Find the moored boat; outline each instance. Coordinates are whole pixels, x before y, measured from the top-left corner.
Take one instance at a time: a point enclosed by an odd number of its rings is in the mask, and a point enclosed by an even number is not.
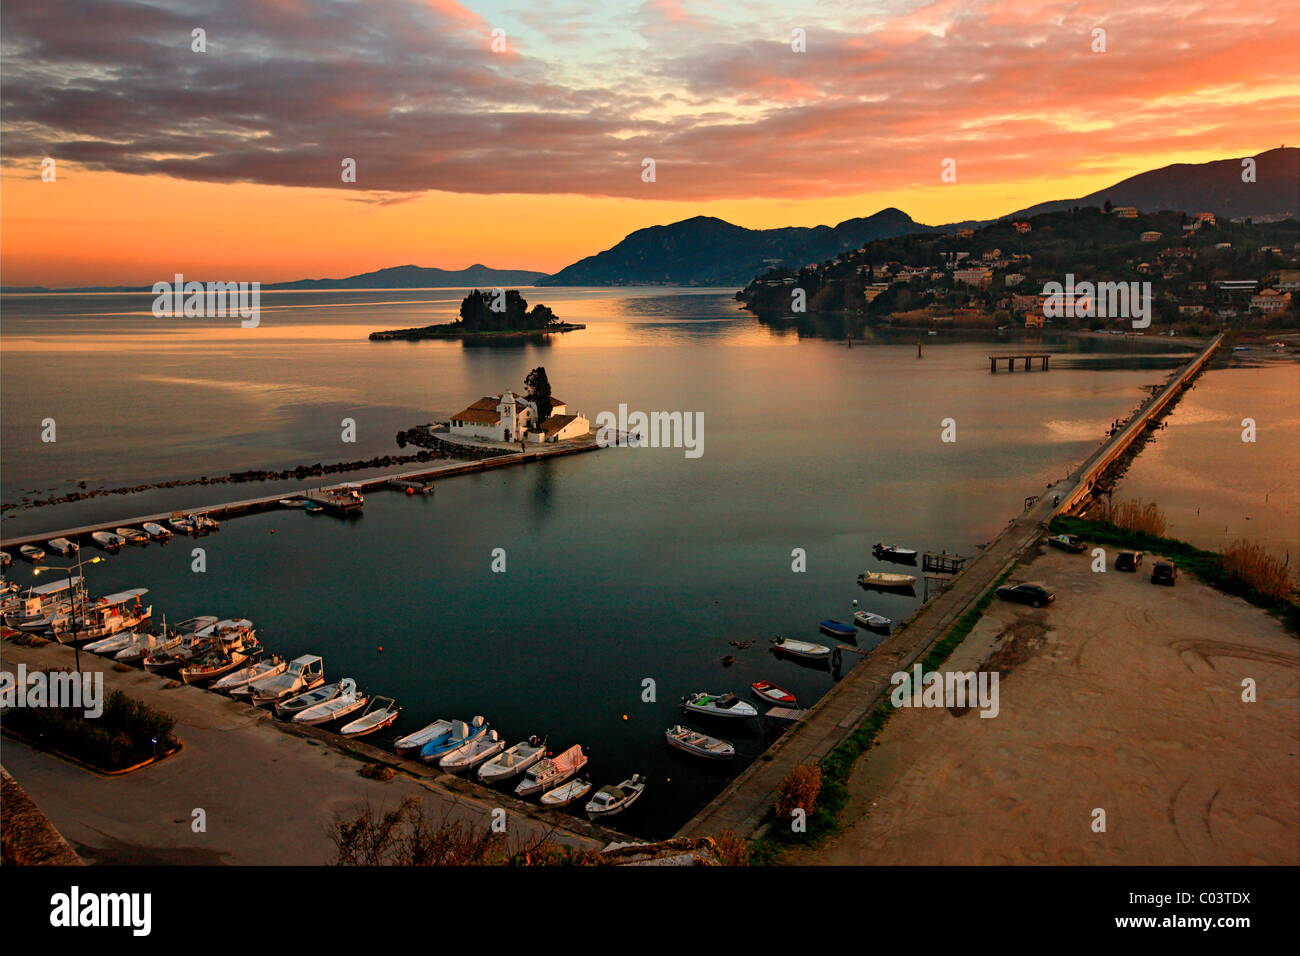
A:
[[[278,657],[266,661],[253,663],[224,675],[209,686],[209,690],[222,693],[232,693],[256,679],[274,676],[283,672],[287,666],[287,662]]]
[[[106,551],[113,552],[119,551],[125,543],[125,539],[118,535],[112,532],[102,531],[95,531],[90,535],[95,545]]]
[[[630,778],[615,786],[603,786],[593,795],[585,807],[585,811],[591,819],[612,816],[619,813],[631,806],[643,794],[646,784],[646,778],[635,772]]]
[[[46,552],[42,549],[34,545],[27,544],[20,547],[19,552],[21,556],[32,563],[37,563],[43,561],[46,556]]]
[[[129,527],[117,527],[114,532],[128,543],[137,546],[143,546],[148,544],[150,540],[149,535],[141,530]]]
[[[488,728],[485,718],[479,714],[468,724],[461,720],[453,721],[451,731],[444,736],[432,740],[423,745],[420,750],[420,759],[427,763],[438,761],[442,756],[485,734]]]
[[[190,517],[196,535],[201,534],[206,534],[218,531],[220,528],[220,523],[216,520],[204,514],[196,514]]]
[[[786,638],[782,636],[778,636],[771,641],[774,650],[796,657],[815,660],[824,660],[829,658],[832,652],[830,648],[824,645]]]
[[[139,599],[149,591],[144,588],[134,588],[78,604],[73,613],[53,621],[50,632],[62,644],[73,644],[89,640],[97,640],[137,626],[151,618],[152,606],[144,606]]]
[[[856,640],[856,632],[853,626],[831,619],[827,619],[820,622],[819,627],[820,631],[828,636],[843,640]]]
[[[575,776],[587,764],[588,758],[583,752],[581,746],[576,744],[554,757],[544,757],[527,769],[523,779],[514,791],[517,796],[524,797],[551,789]]]
[[[864,610],[860,610],[854,613],[855,625],[871,630],[888,632],[892,624],[892,620],[880,614]]]
[[[769,681],[761,680],[755,682],[750,686],[754,693],[766,702],[782,706],[793,707],[797,705],[797,699],[792,693]]]
[[[310,706],[293,715],[292,720],[296,725],[315,725],[327,723],[344,718],[364,708],[368,702],[368,696],[352,688],[331,699]]]
[[[758,716],[758,712],[754,706],[731,693],[716,695],[701,692],[682,698],[683,710],[718,717],[745,718]]]
[[[148,534],[151,539],[161,542],[167,542],[172,536],[172,532],[162,525],[155,522],[147,522],[142,525],[143,530]]]
[[[438,719],[411,733],[398,738],[394,741],[394,747],[397,753],[404,756],[413,753],[417,753],[427,744],[435,740],[445,739],[451,732],[453,721],[444,719]]]
[[[542,805],[552,808],[560,808],[580,800],[592,789],[592,783],[585,779],[579,778],[560,785],[544,793],[540,799]]]
[[[362,715],[341,727],[338,732],[343,737],[358,737],[367,735],[389,726],[397,719],[400,709],[392,697],[375,696]]]
[[[182,639],[178,636],[156,635],[146,632],[132,632],[133,641],[118,650],[114,656],[117,661],[130,664],[139,662],[149,654],[161,653],[179,646]]]
[[[64,537],[57,537],[47,542],[47,547],[51,550],[61,555],[67,556],[76,555],[79,551],[79,546],[75,543]]]
[[[0,551],[0,568],[8,568],[12,562],[12,556],[6,551]]]
[[[173,532],[181,534],[190,535],[194,534],[196,530],[195,526],[191,518],[187,517],[181,512],[174,512],[167,521],[167,525]]]
[[[915,576],[896,573],[867,571],[858,576],[858,583],[865,588],[890,589],[902,589],[909,590],[913,588],[917,580]]]
[[[306,499],[299,497],[280,498],[277,502],[278,507],[292,509],[296,509],[305,507],[307,503]]]
[[[681,725],[676,725],[667,729],[665,737],[669,745],[684,752],[711,759],[730,759],[735,756],[735,747],[730,742],[709,736]]]
[[[504,751],[505,744],[496,730],[490,730],[458,748],[443,755],[439,760],[439,767],[449,772],[456,772],[473,768],[483,761]]]
[[[144,655],[142,662],[145,669],[153,673],[166,673],[176,669],[191,660],[195,653],[204,651],[213,641],[209,638],[200,638],[198,634],[216,623],[218,619],[211,615],[195,616],[182,622],[174,629],[168,632],[169,637]]]
[[[276,716],[284,720],[293,720],[296,716],[309,709],[337,698],[342,694],[342,682],[327,683],[290,697],[275,704],[273,708]]]
[[[514,745],[478,768],[478,778],[485,783],[491,783],[510,778],[526,770],[545,756],[545,742],[534,735],[527,740]]]
[[[877,543],[872,550],[872,554],[878,559],[898,563],[916,565],[918,552],[913,549],[904,548],[894,545],[888,545]]]
[[[324,682],[323,658],[316,655],[303,655],[289,662],[283,672],[251,681],[234,692],[238,696],[248,696],[257,704],[281,700],[321,686]]]

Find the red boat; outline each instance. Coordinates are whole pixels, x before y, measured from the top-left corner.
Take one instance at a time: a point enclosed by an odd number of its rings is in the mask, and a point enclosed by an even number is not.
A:
[[[754,693],[767,702],[780,705],[795,706],[797,702],[795,696],[788,691],[771,682],[762,680],[754,682],[751,686]]]

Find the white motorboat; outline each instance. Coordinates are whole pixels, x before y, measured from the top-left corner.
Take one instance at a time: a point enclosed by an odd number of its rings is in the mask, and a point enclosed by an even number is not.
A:
[[[142,525],[143,530],[155,541],[166,542],[173,536],[171,531],[162,525],[155,522],[147,522]]]
[[[681,725],[676,725],[666,730],[666,739],[669,745],[688,753],[712,759],[730,759],[736,755],[734,745],[727,741],[711,737]]]
[[[343,690],[341,682],[328,683],[288,698],[274,705],[274,710],[277,717],[286,720],[291,720],[307,709],[337,698],[341,695]]]
[[[264,678],[257,679],[238,689],[236,693],[241,696],[250,696],[256,704],[281,700],[320,686],[324,683],[323,658],[315,655],[305,655],[291,661],[283,672]]]
[[[152,606],[144,606],[139,599],[149,591],[144,588],[134,588],[78,604],[75,613],[54,621],[51,630],[54,637],[62,644],[72,644],[88,640],[94,640],[131,629],[151,618]]]
[[[478,778],[485,783],[492,783],[509,778],[523,772],[545,756],[545,742],[533,735],[528,740],[514,745],[478,768]]]
[[[635,772],[632,777],[615,786],[602,786],[585,806],[585,811],[591,819],[616,815],[632,805],[643,793],[646,785],[646,778]]]
[[[209,690],[224,693],[233,693],[253,680],[274,676],[284,672],[287,666],[287,662],[276,656],[271,660],[248,665],[224,675],[209,686]]]
[[[548,791],[542,795],[541,802],[544,806],[555,808],[563,807],[582,799],[592,788],[592,783],[585,779],[580,778],[563,784]]]
[[[112,532],[104,531],[96,531],[91,534],[92,541],[99,547],[104,550],[111,552],[119,551],[125,543],[125,539],[119,535]]]
[[[293,716],[292,720],[295,724],[304,725],[324,724],[345,717],[363,709],[368,704],[368,695],[352,690],[326,701],[308,707]]]
[[[682,698],[683,709],[690,712],[719,717],[741,718],[756,717],[759,711],[751,704],[739,698],[733,693],[714,695],[702,692]]]
[[[83,645],[83,650],[102,655],[115,655],[120,651],[133,644],[138,636],[134,631],[116,632],[107,637]]]
[[[339,730],[340,735],[346,737],[358,737],[367,735],[389,726],[397,719],[400,709],[391,697],[375,696],[361,716],[342,726]]]
[[[496,730],[489,731],[471,740],[442,756],[439,761],[439,767],[449,772],[458,772],[462,770],[471,769],[483,761],[502,752],[505,744]]]
[[[297,509],[304,508],[308,501],[304,498],[298,497],[282,498],[277,501],[278,506],[290,509]]]
[[[32,563],[37,563],[43,561],[46,556],[46,552],[35,545],[25,544],[18,549],[21,556]]]
[[[893,620],[880,614],[863,610],[854,613],[855,625],[871,630],[878,630],[889,631]]]
[[[118,650],[114,656],[117,661],[125,663],[137,663],[150,654],[162,653],[179,646],[181,642],[180,636],[156,635],[149,633],[132,632],[133,641]]]
[[[865,571],[858,577],[858,582],[862,587],[892,590],[901,590],[911,589],[915,586],[917,578],[911,575],[887,572]]]
[[[185,516],[180,512],[174,512],[167,521],[167,525],[173,532],[181,534],[190,535],[195,533],[196,529],[192,519]]]
[[[831,655],[833,650],[825,645],[815,643],[796,640],[778,636],[771,641],[774,650],[796,657],[815,660],[827,660]]]
[[[517,796],[523,797],[549,790],[570,779],[585,767],[588,760],[580,745],[575,745],[555,757],[544,757],[526,771],[523,779],[514,791]]]
[[[428,724],[416,731],[399,738],[393,743],[398,755],[407,755],[413,752],[417,753],[426,744],[435,739],[441,738],[450,734],[453,728],[453,722],[445,719],[438,719]]]
[[[58,537],[47,541],[47,547],[60,555],[69,556],[79,553],[79,546],[65,537]]]

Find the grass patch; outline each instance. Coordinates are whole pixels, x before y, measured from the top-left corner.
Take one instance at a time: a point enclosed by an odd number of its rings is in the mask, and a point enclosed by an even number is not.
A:
[[[1255,577],[1258,561],[1252,560],[1250,547],[1230,546],[1227,561],[1224,554],[1201,549],[1182,541],[1118,527],[1110,523],[1074,517],[1058,517],[1050,524],[1051,532],[1074,534],[1093,543],[1125,549],[1153,552],[1172,560],[1181,571],[1193,574],[1210,586],[1243,599],[1274,614],[1292,633],[1300,635],[1300,606],[1289,594],[1283,598],[1268,592],[1276,588],[1269,577]]]

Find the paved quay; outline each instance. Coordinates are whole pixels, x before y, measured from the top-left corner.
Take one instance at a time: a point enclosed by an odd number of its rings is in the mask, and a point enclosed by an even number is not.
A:
[[[184,750],[156,764],[121,776],[104,776],[5,736],[0,761],[87,864],[321,865],[333,862],[336,853],[328,831],[336,815],[351,816],[368,803],[377,813],[396,808],[406,796],[422,801],[429,820],[450,819],[488,828],[493,808],[506,809],[507,832],[516,847],[548,836],[556,843],[594,850],[627,838],[564,812],[548,811],[360,741],[346,741],[318,728],[291,728],[274,719],[266,708],[257,708],[196,687],[178,685],[143,670],[114,671],[112,661],[82,652],[82,669],[103,672],[105,694],[117,689],[173,716]],[[6,670],[72,668],[73,649],[54,643],[38,648],[0,643],[0,662]],[[399,767],[399,773],[386,783],[359,775],[363,758]],[[193,832],[191,824],[196,807],[206,812],[206,832]]]
[[[1223,338],[1219,335],[1142,405],[1126,425],[1109,438],[1067,478],[1046,489],[1037,502],[1014,519],[940,593],[847,674],[759,758],[752,763],[711,802],[677,832],[679,837],[712,835],[731,830],[743,838],[753,834],[773,805],[782,780],[799,764],[820,761],[849,737],[891,686],[890,675],[909,668],[1007,571],[1014,567],[1022,554],[1042,536],[1053,516],[1071,511],[1087,500],[1098,477],[1140,436],[1150,420],[1160,413],[1212,356]]]

